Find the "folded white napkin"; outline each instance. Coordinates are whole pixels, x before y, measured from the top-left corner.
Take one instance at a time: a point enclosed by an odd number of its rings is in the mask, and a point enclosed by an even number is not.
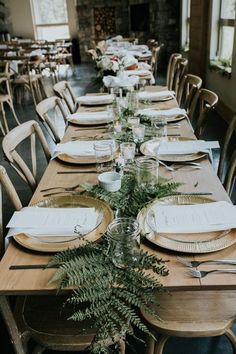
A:
[[[146,51],[138,52],[139,51],[133,52],[131,53],[134,53],[135,57],[142,59],[140,58],[146,58],[151,56],[152,55],[151,51],[147,50]]]
[[[76,141],[58,144],[57,144],[54,152],[53,153],[52,159],[53,159],[62,154],[66,154],[70,156],[90,157],[94,157],[95,156],[94,143],[98,143],[98,139],[93,141]],[[115,144],[114,140],[100,140],[101,143],[107,144],[111,144],[114,150],[115,148]],[[105,150],[104,155],[102,155],[102,151],[99,156],[105,156],[108,154]]]
[[[125,72],[129,75],[143,76],[147,76],[151,75],[151,72],[148,70],[126,70]]]
[[[174,99],[174,91],[164,90],[165,91],[153,92],[147,91],[139,92],[139,98],[140,100],[144,100],[157,101],[162,99],[166,97],[173,97]]]
[[[126,68],[130,66],[138,63],[138,61],[133,55],[129,54],[125,55],[122,59],[122,62],[125,68]]]
[[[236,206],[224,201],[191,205],[162,205],[154,204],[148,213],[147,218],[147,224],[154,232],[163,233],[195,233],[210,232],[230,229],[236,227]]]
[[[112,88],[119,87],[132,87],[139,83],[139,77],[137,76],[133,76],[129,77],[128,75],[124,75],[122,76],[116,76],[118,77],[110,76],[104,76],[103,81],[103,82],[106,87],[114,87]]]
[[[108,95],[92,95],[82,96],[77,98],[77,101],[82,104],[83,103],[91,104],[102,103],[111,103],[114,99],[114,95],[110,94],[106,94]]]
[[[186,116],[186,110],[184,109],[178,108],[174,108],[166,110],[154,110],[150,108],[146,108],[148,109],[143,109],[138,111],[138,114],[144,115],[152,117],[164,116],[168,117],[172,117],[182,115]]]
[[[105,111],[95,112],[78,112],[73,114],[69,114],[67,117],[67,120],[73,122],[78,122],[91,123],[99,121],[104,121],[109,122],[111,119],[108,114],[108,112],[104,110]]]
[[[166,155],[179,155],[192,154],[200,152],[204,152],[208,153],[208,150],[214,148],[219,148],[219,142],[217,141],[205,141],[201,140],[181,141],[165,141],[151,140],[151,141],[147,143],[146,147],[147,151],[151,154]]]
[[[150,70],[151,68],[151,66],[147,63],[143,62],[139,62],[138,65],[138,69],[141,70]]]
[[[133,45],[129,48],[132,50],[137,51],[148,51],[148,46],[146,45]]]
[[[83,235],[93,230],[97,226],[100,215],[95,208],[51,208],[31,207],[27,207],[14,213],[7,226],[10,229],[7,236],[8,238],[19,233],[23,233],[37,237],[44,236],[75,236],[74,229],[75,229]]]

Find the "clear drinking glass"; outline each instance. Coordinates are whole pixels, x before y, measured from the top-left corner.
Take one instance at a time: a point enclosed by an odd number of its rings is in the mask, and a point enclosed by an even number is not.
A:
[[[137,179],[140,185],[147,185],[145,184],[152,185],[157,184],[158,180],[158,178],[159,164],[158,159],[149,157],[143,157],[135,161],[137,162],[136,163]]]
[[[128,116],[127,123],[130,128],[132,128],[140,124],[140,118],[135,116],[130,116],[129,118]]]
[[[139,124],[140,125],[136,125],[132,127],[133,138],[135,142],[143,142],[145,134],[145,127],[146,129],[145,125]]]
[[[138,222],[133,218],[117,218],[112,221],[109,225],[107,229],[107,233],[109,238],[110,248],[110,252],[111,252],[114,265],[120,268],[123,268],[130,264],[130,260],[134,262],[138,261],[137,256],[135,253],[139,248],[140,244],[140,231]]]
[[[121,143],[120,146],[121,158],[123,158],[126,164],[129,163],[133,162],[135,156],[136,144],[134,143],[124,142],[126,143]]]
[[[159,117],[152,117],[152,125],[153,137],[158,137],[162,138],[167,136],[167,121],[166,117],[162,116],[157,116]]]
[[[138,93],[136,91],[132,91],[127,93],[127,100],[128,108],[134,111],[135,113],[138,110],[139,106],[139,102]]]
[[[101,173],[106,171],[110,171],[113,170],[114,161],[115,149],[115,142],[98,141],[94,143],[94,149],[95,153],[96,165],[97,172]]]

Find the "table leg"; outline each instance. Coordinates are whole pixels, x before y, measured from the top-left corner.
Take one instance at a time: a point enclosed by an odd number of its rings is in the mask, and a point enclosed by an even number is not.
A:
[[[8,300],[6,296],[0,296],[0,312],[6,325],[10,335],[11,341],[13,345],[16,354],[26,354],[24,349],[23,346],[20,334],[18,330],[17,325],[15,320]]]

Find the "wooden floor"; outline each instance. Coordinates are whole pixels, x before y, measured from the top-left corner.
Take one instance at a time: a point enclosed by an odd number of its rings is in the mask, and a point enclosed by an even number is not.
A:
[[[183,339],[173,338],[168,341],[165,350],[165,354],[232,354],[232,349],[226,338],[222,337],[217,338],[197,339]],[[83,64],[76,68],[76,75],[72,76],[70,72],[68,74],[68,78],[77,96],[84,94],[86,92],[93,92],[97,91],[92,82],[96,74],[92,65]],[[216,112],[213,112],[209,120],[209,121],[204,138],[207,140],[219,140],[222,144],[222,140],[227,127],[226,123],[218,116]],[[0,152],[1,164],[5,166],[21,198],[23,205],[27,205],[31,195],[31,193],[28,187],[16,174],[4,159],[1,150]],[[32,101],[29,96],[28,99],[24,101],[22,105],[16,105],[16,111],[21,122],[33,119],[38,120],[33,105]],[[0,317],[0,354],[14,354],[13,350],[3,323]],[[132,346],[134,347],[127,348],[127,353],[145,353],[143,344],[132,340]],[[4,208],[3,212],[4,216],[4,221],[7,222],[12,212],[11,206],[4,197]],[[40,165],[39,176],[43,173],[46,164],[40,152],[39,154]],[[54,144],[44,129],[47,140],[53,150]],[[49,81],[46,88],[49,94],[53,94],[52,86]],[[214,155],[214,168],[217,168],[218,155],[216,152]],[[159,84],[164,84],[163,75],[159,75],[157,82]],[[235,144],[231,144],[231,152],[236,146],[236,140],[234,135],[233,140]],[[10,128],[14,128],[14,122],[10,118],[9,122]],[[56,353],[54,354],[59,354],[59,352],[54,352],[48,351],[44,354]],[[22,148],[27,152],[27,145]],[[0,141],[2,141],[2,137],[0,137]],[[66,79],[62,77],[61,79]]]

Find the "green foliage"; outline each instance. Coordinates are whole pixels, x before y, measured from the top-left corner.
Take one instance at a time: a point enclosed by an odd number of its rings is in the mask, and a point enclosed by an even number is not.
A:
[[[51,282],[58,282],[60,290],[71,286],[75,289],[67,301],[75,309],[69,318],[76,321],[92,320],[96,334],[90,349],[92,353],[107,353],[109,344],[117,343],[119,339],[125,339],[126,334],[134,335],[134,326],[142,331],[151,335],[147,327],[140,316],[138,309],[142,308],[148,313],[159,319],[158,314],[154,311],[153,306],[156,302],[156,297],[155,292],[164,290],[158,279],[160,275],[165,277],[168,273],[163,260],[147,253],[142,250],[137,250],[130,254],[125,255],[126,263],[123,268],[117,268],[113,262],[113,256],[107,236],[103,236],[103,241],[99,244],[92,244],[88,243],[75,249],[64,251],[55,255],[48,266],[55,266],[59,267],[52,279]]]
[[[135,171],[131,171],[124,175],[122,179],[122,186],[120,190],[114,193],[108,192],[104,190],[104,189],[97,185],[84,184],[83,187],[93,196],[103,200],[109,204],[113,209],[118,211],[119,216],[132,217],[136,217],[140,209],[146,204],[156,198],[159,198],[173,194],[181,184],[159,179],[157,184],[152,185],[139,185],[138,180],[137,182]]]

